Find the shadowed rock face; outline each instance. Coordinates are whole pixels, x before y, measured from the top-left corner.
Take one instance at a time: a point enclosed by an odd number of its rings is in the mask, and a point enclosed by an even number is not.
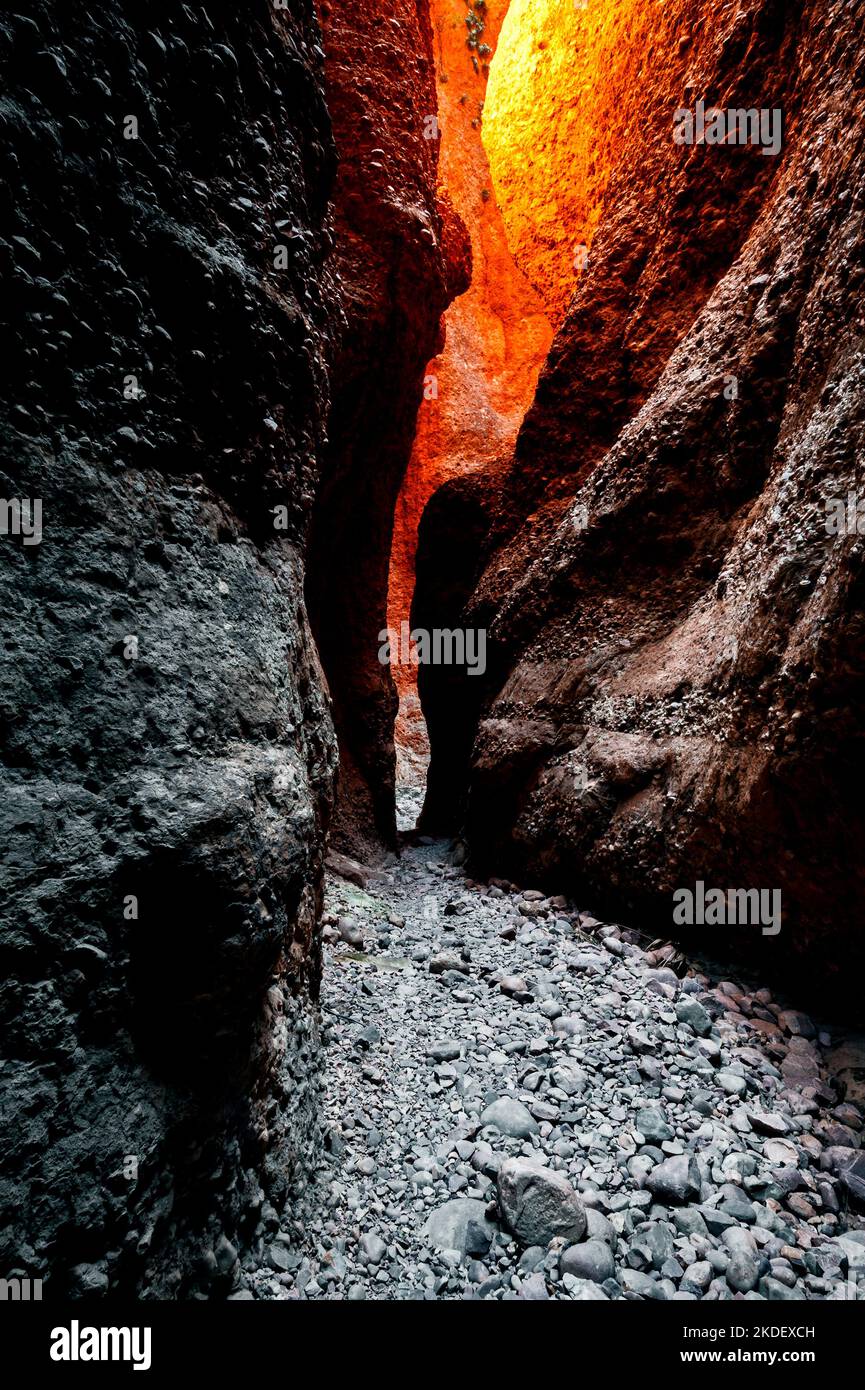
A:
[[[332,286],[323,266],[330,243],[325,218],[335,161],[323,93],[322,56],[312,5],[299,0],[284,11],[258,0],[249,7],[97,7],[32,5],[0,26],[4,78],[3,335],[9,349],[0,487],[3,498],[41,499],[42,543],[1,535],[5,653],[0,675],[4,783],[0,814],[5,870],[0,1008],[5,1060],[0,1076],[2,1270],[46,1278],[51,1293],[179,1295],[231,1289],[239,1244],[254,1236],[267,1202],[280,1207],[316,1151],[320,864],[336,758],[329,708],[304,608],[303,546],[329,400],[325,358],[331,339]]]
[[[332,695],[340,748],[340,793],[333,838],[336,848],[363,855],[395,840],[393,725],[398,701],[388,665],[379,661],[381,631],[386,627],[388,575],[395,503],[411,451],[426,365],[440,346],[440,318],[449,301],[468,287],[472,253],[463,224],[447,198],[437,193],[438,139],[431,138],[437,105],[429,13],[417,0],[396,0],[385,15],[372,3],[321,5],[327,57],[327,96],[340,158],[334,205],[337,245],[333,261],[340,287],[341,314],[334,369],[335,388],[322,481],[314,512],[308,592],[311,616]]]
[[[755,0],[688,25],[689,44],[680,49],[681,7],[665,7],[654,51],[668,54],[641,93],[646,129],[620,148],[588,262],[541,379],[509,472],[443,489],[417,573],[428,576],[415,607],[447,607],[441,557],[461,545],[460,518],[486,509],[488,532],[463,621],[490,627],[490,674],[468,764],[448,771],[452,786],[469,785],[466,806],[450,805],[451,825],[464,813],[475,861],[483,867],[584,889],[609,910],[645,917],[672,931],[672,891],[701,879],[707,886],[781,889],[784,917],[778,938],[743,932],[749,951],[764,941],[779,971],[793,959],[812,976],[832,977],[836,998],[861,947],[863,818],[861,809],[863,657],[861,536],[827,533],[825,500],[863,491],[863,128],[853,89],[865,48],[862,10],[846,4],[789,6]],[[786,145],[776,160],[753,149],[674,146],[672,112],[701,98],[723,107],[783,107]],[[469,707],[440,701],[431,685],[426,713],[432,736],[430,788]],[[716,927],[708,935],[724,953],[738,934]],[[474,519],[466,550],[477,545]]]

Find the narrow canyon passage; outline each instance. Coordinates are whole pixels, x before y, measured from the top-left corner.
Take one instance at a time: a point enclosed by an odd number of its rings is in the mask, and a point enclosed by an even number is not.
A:
[[[493,471],[510,456],[552,339],[553,326],[545,303],[513,259],[495,194],[483,136],[488,77],[494,66],[499,33],[510,0],[492,0],[474,9],[462,0],[430,0],[438,112],[433,132],[439,152],[438,177],[469,232],[472,261],[471,284],[444,312],[442,327],[444,346],[427,366],[411,457],[396,505],[388,587],[388,626],[395,634],[410,626],[418,527],[427,501],[443,483],[478,470]],[[424,790],[429,750],[417,689],[417,668],[410,663],[393,660],[392,670],[400,701],[395,730],[398,825],[405,831],[416,823]]]
[[[327,0],[71,5],[35,0],[0,19],[3,114],[0,329],[9,366],[0,398],[0,749],[4,903],[0,920],[0,1290],[45,1282],[46,1302],[465,1299],[762,1304],[865,1300],[865,804],[865,106],[865,6],[855,0]],[[414,665],[411,632],[442,642]]]

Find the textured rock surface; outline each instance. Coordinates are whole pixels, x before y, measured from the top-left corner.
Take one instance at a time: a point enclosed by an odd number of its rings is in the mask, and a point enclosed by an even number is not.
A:
[[[437,110],[429,12],[413,0],[396,0],[384,18],[373,3],[321,5],[327,60],[327,97],[341,162],[335,193],[336,248],[334,263],[341,287],[342,316],[334,369],[335,389],[321,489],[315,510],[308,592],[310,611],[332,695],[341,753],[340,792],[333,837],[337,848],[355,853],[395,838],[393,725],[398,703],[389,667],[379,661],[379,633],[386,627],[388,573],[395,503],[411,451],[426,364],[440,345],[440,318],[449,300],[469,285],[470,251],[465,230],[447,197],[437,192],[438,140],[426,138]]]
[[[665,99],[655,73],[661,67],[669,75],[673,54],[675,70],[687,64],[689,24],[679,3],[665,17],[639,0],[594,0],[587,4],[560,4],[558,0],[511,0],[505,16],[484,110],[484,144],[488,153],[494,191],[514,257],[538,292],[557,327],[562,320],[580,271],[579,245],[588,249],[603,211],[607,185],[623,144],[637,138],[646,121],[647,98]]]
[[[315,1157],[321,852],[335,761],[332,726],[303,606],[303,542],[329,397],[323,355],[330,341],[325,216],[334,165],[313,7],[302,0],[282,12],[261,1],[239,12],[152,4],[140,17],[114,2],[93,10],[37,4],[1,23],[4,77],[3,326],[13,407],[3,406],[2,496],[42,499],[42,544],[1,536],[5,649],[0,678],[4,780],[0,817],[5,866],[0,1093],[2,1270],[46,1278],[46,1295],[134,1292],[166,1297],[231,1290],[240,1246]]]
[[[417,565],[430,581],[414,598],[418,610],[458,604],[441,579],[441,555],[460,549],[460,519],[473,517],[468,550],[479,551],[477,514],[485,505],[490,522],[482,576],[464,612],[467,621],[491,629],[490,674],[471,758],[468,830],[476,860],[547,881],[585,883],[612,911],[641,911],[670,929],[674,887],[706,884],[781,889],[784,914],[781,936],[768,942],[778,969],[807,952],[811,976],[852,964],[837,943],[861,944],[863,819],[859,799],[863,649],[861,609],[863,540],[855,534],[827,535],[825,500],[861,490],[863,262],[861,132],[852,85],[863,54],[863,16],[857,6],[805,4],[800,12],[767,0],[751,0],[735,9],[714,9],[684,37],[677,6],[654,12],[669,63],[653,68],[641,97],[645,128],[618,149],[588,267],[547,362],[508,477],[451,484],[433,500],[428,549]],[[678,147],[672,143],[672,112],[704,95],[724,106],[783,106],[786,144],[778,159],[735,147]],[[478,697],[469,680],[458,691],[432,673],[426,697],[432,747],[431,794],[436,777],[458,792],[469,772],[453,763],[453,732],[466,747]]]
[[[505,1223],[525,1246],[547,1246],[553,1239],[561,1238],[568,1242],[577,1241],[585,1234],[586,1220],[582,1202],[564,1176],[533,1160],[509,1158],[501,1166],[498,1176],[498,1199]]]

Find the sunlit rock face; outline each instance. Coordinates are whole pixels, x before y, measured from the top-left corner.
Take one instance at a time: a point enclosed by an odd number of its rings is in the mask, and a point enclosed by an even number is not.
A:
[[[433,738],[432,763],[455,796],[468,783],[465,824],[479,866],[577,887],[610,911],[672,931],[673,890],[691,885],[781,890],[784,920],[778,937],[718,928],[717,949],[766,947],[780,973],[791,961],[842,990],[862,941],[863,849],[861,718],[863,690],[862,539],[854,527],[828,532],[826,501],[862,492],[863,170],[857,162],[862,116],[853,91],[865,50],[860,7],[753,0],[733,7],[651,7],[651,27],[629,59],[642,75],[635,137],[612,147],[612,169],[586,267],[543,371],[506,480],[449,483],[431,502],[417,570],[430,578],[415,602],[432,604],[444,555],[457,549],[461,517],[482,573],[471,598],[448,617],[490,629],[490,668],[478,718],[476,688],[429,692],[428,724],[475,729],[465,769],[448,767],[454,740]],[[785,145],[774,158],[754,148],[674,144],[674,113],[702,98],[727,108],[783,108]],[[561,100],[579,99],[581,67],[561,65]],[[487,513],[487,539],[477,542],[477,509]]]
[[[299,1194],[318,1145],[321,861],[337,756],[327,697],[303,601],[305,533],[329,403],[327,365],[335,292],[326,264],[335,156],[325,104],[320,37],[310,6],[229,8],[216,29],[201,7],[106,3],[93,8],[36,3],[0,22],[5,115],[0,243],[6,275],[0,318],[8,365],[1,415],[1,496],[41,500],[40,543],[0,534],[5,656],[0,669],[3,782],[0,817],[3,852],[0,1269],[43,1279],[47,1297],[228,1295],[240,1277],[239,1253],[262,1232],[264,1215]]]
[[[553,334],[544,301],[514,261],[494,196],[482,137],[488,72],[509,0],[492,0],[476,8],[463,0],[431,0],[431,14],[440,142],[439,177],[471,238],[472,283],[447,309],[443,325],[444,346],[428,365],[411,458],[396,508],[389,582],[388,621],[395,630],[409,617],[414,582],[417,529],[426,501],[443,482],[476,469],[487,469],[509,457]],[[425,735],[419,716],[415,667],[395,664],[393,673],[402,702],[396,731],[404,781],[422,779]]]
[[[660,6],[630,0],[511,0],[503,24],[487,93],[483,136],[494,188],[514,258],[541,297],[556,327],[561,322],[581,269],[581,247],[588,250],[602,213],[608,183],[625,141],[639,140],[651,117],[646,100],[659,95],[658,74],[669,71],[691,39],[682,4],[665,17]]]

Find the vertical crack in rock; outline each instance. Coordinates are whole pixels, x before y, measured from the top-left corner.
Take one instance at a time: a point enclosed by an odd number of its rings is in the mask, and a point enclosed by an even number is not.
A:
[[[0,407],[0,542],[3,912],[0,924],[0,1275],[44,1280],[47,1298],[198,1298],[303,1295],[314,1266],[280,1238],[300,1231],[321,1147],[321,923],[324,845],[386,864],[336,886],[327,932],[355,952],[334,991],[337,1091],[355,1113],[364,1089],[385,1083],[371,1048],[400,1055],[408,1018],[412,1077],[447,1059],[414,1113],[394,1106],[407,1147],[377,1144],[401,1173],[430,1100],[466,1165],[489,1114],[487,1084],[515,1065],[533,1111],[494,1101],[536,1144],[587,1079],[539,1063],[550,1047],[577,1049],[587,1024],[552,997],[562,988],[608,1041],[624,1032],[629,1095],[661,1074],[647,1064],[656,1044],[592,980],[634,966],[645,1018],[692,1028],[710,1073],[747,1013],[781,1070],[756,1053],[761,1105],[784,1082],[818,1097],[795,1131],[804,1142],[816,1113],[835,1178],[859,1199],[858,1109],[837,1106],[829,1128],[817,1054],[828,1038],[805,1017],[701,974],[670,1022],[682,958],[669,942],[643,953],[634,933],[575,910],[559,888],[671,935],[673,890],[706,884],[782,894],[780,934],[743,941],[771,952],[775,980],[792,958],[831,985],[836,1008],[862,978],[863,543],[854,500],[863,494],[865,195],[860,87],[865,11],[845,0],[740,0],[735,6],[527,0],[354,0],[225,6],[33,4],[0,20],[2,336],[9,398]],[[396,865],[394,677],[379,657],[388,614],[406,614],[415,626],[487,632],[485,671],[425,665],[418,686],[433,752],[421,829],[466,834],[475,872],[508,874],[482,886],[423,842]],[[784,111],[781,150],[673,141],[674,114],[699,104]],[[492,1224],[469,1196],[417,1238],[474,1248]],[[699,1196],[688,1155],[674,1151],[646,1187],[661,1200]],[[381,960],[389,1038],[367,1021],[369,952],[392,945],[407,954]],[[537,1004],[553,1035],[525,1013],[518,1046],[499,1051],[510,1008]],[[495,1169],[473,1161],[450,1192],[487,1192]],[[413,1157],[413,1211],[443,1174]],[[364,1279],[390,1247],[365,1232]],[[642,1111],[637,1131],[662,1143],[665,1117]],[[760,1111],[755,1133],[786,1136],[788,1120]],[[439,414],[419,413],[428,375],[438,378]],[[740,1070],[717,1073],[725,1096],[748,1089]],[[652,1281],[629,1266],[623,1288],[643,1297]],[[509,1169],[498,1196],[504,1222],[517,1178]],[[347,1262],[329,1247],[321,1291]],[[485,130],[480,106],[498,31]],[[426,1024],[446,989],[439,1040]],[[459,1071],[480,1038],[474,1082]],[[369,1151],[352,1172],[378,1180]],[[840,1211],[830,1185],[819,1211]]]
[[[334,257],[342,310],[334,364],[334,394],[322,480],[314,511],[308,591],[311,616],[333,699],[340,749],[340,792],[333,834],[334,848],[370,859],[380,845],[396,843],[394,729],[397,700],[390,669],[378,659],[387,618],[388,570],[396,499],[411,451],[426,366],[439,341],[441,315],[451,299],[469,285],[470,251],[465,229],[446,194],[437,190],[438,140],[428,137],[438,112],[428,9],[412,0],[396,0],[384,17],[370,4],[321,4],[327,59],[327,97],[341,161],[335,193],[336,250]]]
[[[472,284],[445,311],[443,350],[428,364],[410,463],[397,503],[389,579],[388,624],[395,633],[410,616],[418,525],[427,500],[447,480],[477,469],[489,469],[509,458],[551,342],[552,329],[544,303],[513,259],[495,197],[484,143],[487,106],[487,77],[510,0],[492,0],[475,10],[463,0],[431,0],[441,148],[438,175],[470,233],[472,254]],[[392,666],[401,701],[396,740],[407,819],[425,778],[428,755],[417,693],[417,668],[404,661]],[[461,556],[450,557],[448,572],[461,565]]]

